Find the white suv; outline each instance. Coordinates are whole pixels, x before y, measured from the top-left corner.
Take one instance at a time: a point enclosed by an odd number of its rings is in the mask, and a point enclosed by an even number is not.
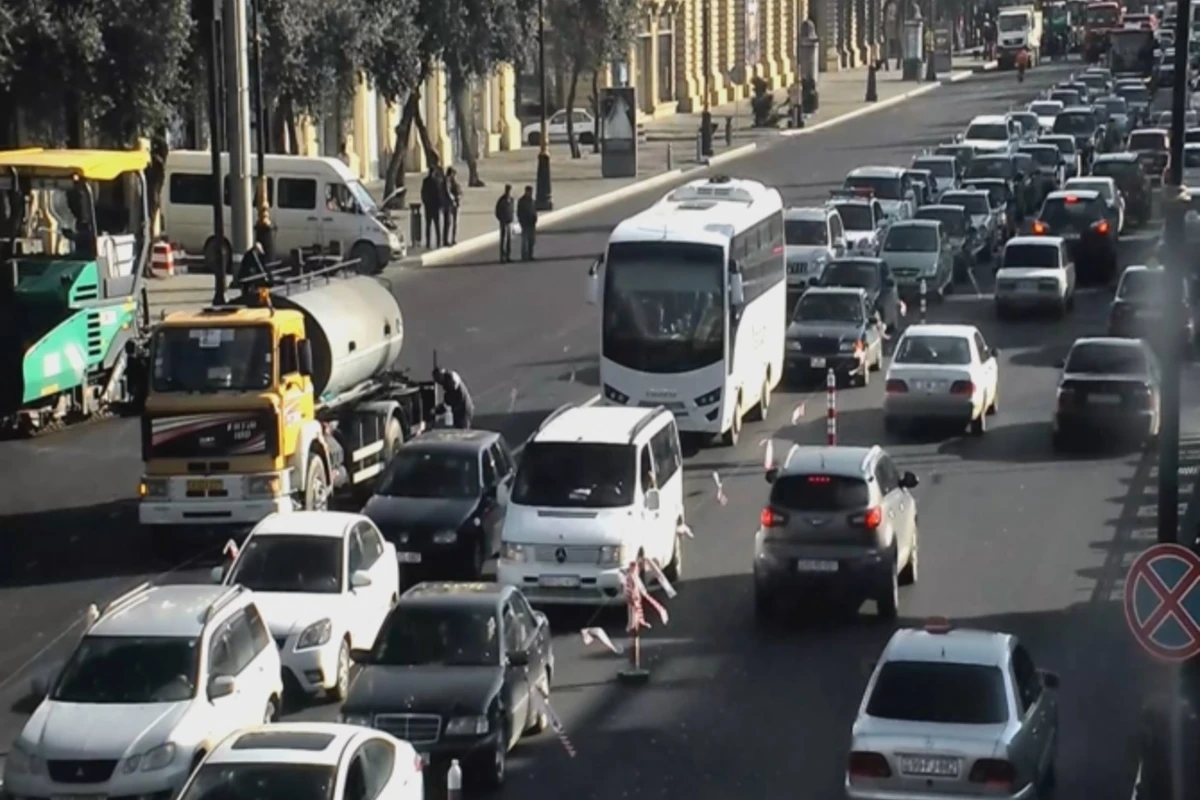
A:
[[[100,610],[89,608],[91,624],[10,750],[4,770],[4,789],[14,797],[167,797],[182,786],[210,746],[237,729],[276,719],[282,694],[279,655],[249,591],[241,587],[144,584]]]
[[[682,567],[682,541],[678,533],[684,520],[682,456],[674,414],[663,408],[581,407],[565,406],[546,419],[526,445],[516,476],[503,529],[497,581],[518,587],[533,604],[596,605],[625,602],[620,570],[636,558],[639,548],[660,564],[669,580],[678,580]]]

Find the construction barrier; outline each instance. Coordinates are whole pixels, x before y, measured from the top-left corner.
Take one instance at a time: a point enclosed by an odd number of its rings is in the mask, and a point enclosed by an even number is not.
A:
[[[836,375],[833,369],[829,369],[827,373],[826,387],[827,389],[827,446],[836,446],[837,440],[836,411]]]
[[[164,242],[154,242],[152,250],[152,258],[151,265],[153,272],[163,277],[169,277],[175,275],[175,258],[174,251],[170,243]]]

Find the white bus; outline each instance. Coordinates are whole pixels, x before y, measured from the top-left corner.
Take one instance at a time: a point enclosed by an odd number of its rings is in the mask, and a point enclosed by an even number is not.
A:
[[[589,303],[601,305],[600,376],[604,401],[609,405],[664,406],[674,412],[682,432],[720,436],[725,444],[735,444],[740,436],[743,417],[753,411],[755,419],[765,417],[771,393],[782,379],[787,321],[783,202],[778,191],[755,181],[715,177],[684,184],[643,212],[621,222],[611,234],[607,249],[589,270]]]

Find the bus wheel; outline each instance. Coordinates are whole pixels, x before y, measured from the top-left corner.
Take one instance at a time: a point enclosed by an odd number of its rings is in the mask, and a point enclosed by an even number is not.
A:
[[[736,403],[730,429],[722,435],[722,443],[727,446],[735,446],[739,443],[743,420],[742,417],[741,396],[739,392],[736,398]]]
[[[752,419],[756,421],[767,421],[771,402],[771,382],[769,373],[764,377],[760,395],[760,401],[752,411]]]

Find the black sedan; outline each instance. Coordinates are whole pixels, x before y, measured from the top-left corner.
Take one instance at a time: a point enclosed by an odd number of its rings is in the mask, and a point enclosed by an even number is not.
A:
[[[1080,152],[1085,172],[1089,170],[1092,159],[1098,151],[1105,137],[1104,130],[1093,108],[1081,106],[1067,108],[1055,118],[1052,133],[1069,135],[1073,136]]]
[[[376,490],[361,512],[376,524],[387,540],[395,544],[403,582],[410,585],[419,579],[480,578],[484,563],[497,552],[514,471],[513,455],[499,433],[477,430],[435,430],[417,437],[402,446],[383,475]]]
[[[1141,441],[1158,436],[1160,421],[1160,380],[1157,359],[1146,343],[1134,338],[1078,338],[1061,366],[1063,370],[1058,383],[1057,404],[1053,426],[1053,446],[1060,451],[1086,441],[1111,441],[1114,434]]]
[[[866,293],[867,305],[877,311],[887,331],[894,331],[899,325],[901,315],[901,306],[895,282],[885,261],[872,257],[844,257],[832,261],[825,267],[819,286],[826,287],[860,288]]]
[[[966,183],[974,179],[1002,179],[1009,183],[1013,195],[1016,218],[1022,219],[1036,208],[1037,187],[1034,180],[1032,166],[1028,174],[1024,171],[1013,154],[990,154],[977,157],[968,167],[964,181]]]
[[[1175,288],[1170,286],[1168,273],[1162,268],[1134,265],[1126,268],[1123,272],[1110,308],[1108,331],[1111,336],[1147,339],[1163,357],[1181,356],[1188,359],[1196,352],[1196,324],[1192,307],[1188,282],[1177,280]],[[1179,303],[1178,322],[1174,334],[1169,333],[1165,318],[1169,302]]]
[[[929,219],[939,221],[954,251],[954,281],[969,281],[972,271],[987,253],[988,245],[972,225],[970,216],[962,206],[937,204],[920,208],[914,216],[918,219]]]
[[[1047,197],[1037,218],[1032,224],[1031,232],[1036,235],[1061,236],[1066,240],[1080,283],[1107,283],[1115,276],[1118,264],[1117,222],[1110,217],[1110,207],[1097,192],[1084,190],[1055,192]]]
[[[848,378],[866,386],[869,382],[870,372],[879,370],[883,362],[883,335],[880,315],[870,305],[865,291],[859,288],[839,287],[814,287],[805,292],[796,305],[786,334],[785,369],[787,374],[825,375],[828,370],[833,370],[839,379]]]
[[[1151,182],[1145,171],[1137,153],[1129,152],[1118,152],[1100,155],[1095,160],[1092,167],[1092,175],[1100,177],[1111,177],[1125,199],[1127,215],[1140,226],[1145,225],[1150,219],[1152,212],[1152,193]]]
[[[428,764],[459,759],[466,777],[492,789],[505,783],[508,752],[526,735],[543,731],[549,725],[548,700],[555,663],[547,617],[533,610],[517,588],[488,583],[422,583],[406,592],[383,624],[372,650],[352,652],[361,669],[341,710],[342,722],[376,728],[410,742]]]

